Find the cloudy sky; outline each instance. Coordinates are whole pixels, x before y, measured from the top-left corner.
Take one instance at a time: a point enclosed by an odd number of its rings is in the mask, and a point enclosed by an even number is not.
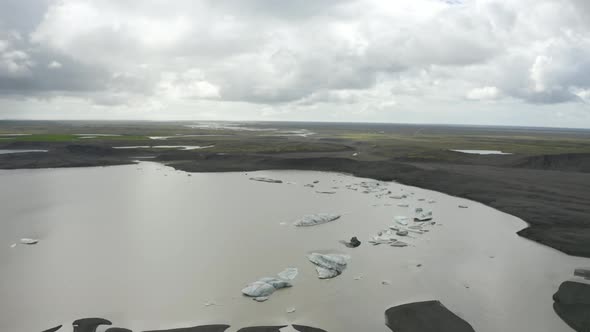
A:
[[[294,120],[482,124],[582,127],[590,128],[590,0],[576,0],[210,0],[0,0],[0,119],[111,119]]]

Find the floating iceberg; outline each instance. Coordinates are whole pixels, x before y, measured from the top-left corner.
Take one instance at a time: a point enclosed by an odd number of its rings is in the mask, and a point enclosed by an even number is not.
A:
[[[396,216],[395,218],[394,216],[394,221],[399,224],[404,226],[408,224],[409,220],[409,218],[405,216]]]
[[[433,216],[432,212],[430,211],[428,212],[420,212],[414,219],[414,221],[419,222],[429,221],[432,220]]]
[[[283,183],[283,181],[282,180],[278,180],[264,177],[251,177],[250,180],[262,182],[273,183]]]
[[[32,245],[36,244],[40,241],[37,239],[27,238],[24,238],[20,239],[20,241],[21,244]]]
[[[398,247],[404,247],[408,245],[408,244],[404,242],[399,240],[396,238],[396,234],[391,230],[387,230],[385,231],[381,231],[368,242],[374,245],[387,244],[391,246]],[[394,227],[395,232],[399,231],[399,229],[395,228]]]
[[[253,297],[267,297],[273,294],[277,289],[272,285],[263,281],[257,281],[252,283],[243,289],[242,288],[242,293],[248,296]]]
[[[308,258],[315,266],[319,279],[324,279],[333,278],[339,275],[346,269],[348,261],[350,257],[346,255],[336,254],[325,254],[313,253],[307,256]]]
[[[250,284],[246,287],[242,289],[242,293],[247,296],[252,297],[254,301],[261,302],[266,301],[276,290],[284,288],[291,287],[292,285],[289,281],[294,279],[299,271],[295,268],[288,268],[278,274],[279,278],[273,277],[265,277],[258,280]]]
[[[395,199],[402,199],[407,198],[407,195],[395,195],[393,196],[389,196],[390,198]]]
[[[283,279],[284,280],[294,280],[295,278],[298,274],[298,269],[296,268],[288,268],[283,271],[277,274],[279,278]]]
[[[340,215],[335,214],[323,213],[318,213],[320,214],[307,215],[296,221],[294,225],[298,227],[302,227],[313,226],[326,223],[331,222],[340,218]]]

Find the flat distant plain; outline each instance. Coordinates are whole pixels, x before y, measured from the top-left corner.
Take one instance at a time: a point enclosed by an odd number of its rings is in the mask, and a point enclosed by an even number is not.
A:
[[[292,169],[342,172],[382,180],[393,180],[406,184],[434,190],[480,202],[523,219],[531,225],[517,234],[576,256],[590,257],[590,130],[537,128],[385,124],[274,122],[225,123],[221,122],[118,122],[96,121],[0,121],[0,149],[48,149],[48,153],[20,153],[0,155],[0,168],[5,169],[118,165],[131,163],[139,157],[148,157],[178,169],[195,172],[249,171],[271,169]],[[470,150],[500,150],[510,155],[476,155],[450,151],[451,149]],[[161,145],[178,146],[214,146],[205,149],[181,150],[174,148],[153,148]],[[123,146],[145,146],[137,149],[112,149]],[[121,136],[101,136],[92,134],[108,134]],[[28,134],[15,137],[10,134]]]

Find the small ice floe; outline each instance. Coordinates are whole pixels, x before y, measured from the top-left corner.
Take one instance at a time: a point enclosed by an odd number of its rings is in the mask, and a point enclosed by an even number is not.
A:
[[[400,204],[396,205],[399,207],[409,207],[409,204],[402,203]]]
[[[15,243],[14,243],[10,246],[10,248],[14,248],[18,245]]]
[[[366,194],[375,194],[375,197],[382,198],[383,196],[391,194],[391,192],[388,188],[386,183],[377,182],[373,182],[361,181],[363,182],[347,185],[345,187],[350,190],[359,191]]]
[[[386,230],[380,232],[370,240],[368,242],[374,245],[387,244],[391,246],[398,247],[404,247],[408,245],[408,244],[404,242],[399,240],[396,238],[396,234],[391,230]]]
[[[354,157],[358,156],[358,152],[357,154],[356,152],[351,155]]]
[[[403,237],[408,236],[410,232],[416,234],[423,234],[423,233],[428,231],[429,230],[425,230],[420,226],[413,225],[411,226],[406,227],[402,227],[395,225],[391,225],[393,226],[389,226],[390,230],[395,231],[396,235]]]
[[[278,180],[264,177],[251,177],[250,180],[262,182],[271,183],[283,183],[283,181],[282,180]]]
[[[389,280],[382,280],[381,283],[383,285],[391,285],[391,281]]]
[[[427,199],[423,198],[419,198],[418,201],[424,201]]]
[[[429,211],[427,212],[423,211],[419,213],[418,214],[414,219],[415,222],[422,222],[429,221],[433,219],[433,215],[431,211]]]
[[[38,243],[39,241],[38,239],[26,238],[22,238],[21,240],[20,238],[20,243],[23,244],[30,245],[34,245]]]
[[[304,187],[314,188],[314,185],[312,184],[305,184]]]
[[[307,257],[315,266],[319,279],[326,279],[333,278],[341,274],[346,268],[350,257],[346,255],[338,254],[327,254],[313,253],[307,256]]]
[[[269,296],[273,294],[276,290],[289,287],[292,287],[292,284],[288,281],[281,278],[271,277],[266,277],[258,280],[250,284],[246,287],[242,289],[242,293],[248,297],[252,297],[254,301],[262,302],[268,300]],[[289,276],[293,275],[291,273]],[[280,273],[284,273],[285,271]]]
[[[465,209],[469,207],[466,205],[460,205],[457,207]]]
[[[206,307],[214,306],[217,305],[217,304],[211,301],[207,301],[209,302],[205,302],[204,305]]]
[[[318,214],[308,215],[304,216],[296,221],[295,221],[294,225],[298,227],[302,227],[313,226],[330,222],[334,221],[340,218],[340,215],[336,214],[324,213],[320,213]]]
[[[316,193],[321,194],[336,194],[336,191],[316,191]]]
[[[298,269],[296,268],[286,268],[286,269],[278,273],[278,277],[284,280],[294,280],[298,274]]]
[[[289,308],[287,308],[286,311],[286,313],[293,313],[297,310],[293,307]]]
[[[403,199],[408,197],[405,195],[395,195],[393,196],[388,196],[392,199]]]
[[[396,235],[401,236],[407,236],[408,234],[408,230],[398,230],[396,233]]]
[[[437,202],[434,200],[429,200],[428,202],[429,204],[433,204]]]
[[[361,280],[362,279],[362,275],[358,275],[360,276],[356,276],[352,279],[355,280]]]
[[[395,222],[401,225],[408,225],[409,219],[408,217],[404,216],[395,216],[394,219]]]
[[[314,182],[313,180],[313,184],[318,184],[319,182],[319,180],[315,180]]]

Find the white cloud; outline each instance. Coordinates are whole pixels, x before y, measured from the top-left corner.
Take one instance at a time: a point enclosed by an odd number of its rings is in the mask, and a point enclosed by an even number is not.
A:
[[[466,97],[471,100],[491,100],[496,99],[500,97],[500,93],[499,89],[493,86],[488,86],[484,87],[478,88],[473,89],[468,92]]]
[[[48,64],[48,68],[53,69],[58,69],[62,67],[62,64],[61,63],[56,61],[52,61],[52,62]]]
[[[29,75],[31,68],[35,65],[28,53],[25,51],[16,47],[12,42],[19,41],[12,36],[6,36],[10,39],[0,39],[0,77],[16,78]],[[0,38],[3,36],[0,33]]]
[[[447,118],[436,112],[451,112],[449,105],[466,109],[498,107],[498,118],[490,116],[489,121],[505,122],[507,117],[499,114],[523,105],[540,110],[549,103],[564,113],[574,106],[589,112],[586,92],[590,88],[590,31],[590,16],[586,0],[476,0],[458,1],[416,0],[412,1],[344,0],[274,2],[266,0],[179,0],[172,2],[161,0],[48,0],[45,8],[24,0],[19,12],[12,13],[7,26],[0,26],[0,93],[40,97],[68,95],[109,107],[135,108],[140,116],[143,102],[151,104],[149,116],[162,110],[162,117],[172,116],[171,105],[189,110],[207,101],[208,117],[218,112],[219,118],[248,113],[234,108],[237,103],[253,112],[248,114],[308,120],[344,117],[363,120],[397,121],[401,112],[429,119]],[[45,12],[27,10],[32,6]],[[4,14],[0,3],[0,22]],[[421,107],[420,113],[411,107]]]
[[[164,73],[163,77],[158,86],[158,93],[163,97],[169,99],[189,99],[193,98],[200,99],[215,99],[220,97],[219,87],[218,87],[204,79],[204,77],[201,71],[197,69],[192,69],[181,74],[173,73]]]

